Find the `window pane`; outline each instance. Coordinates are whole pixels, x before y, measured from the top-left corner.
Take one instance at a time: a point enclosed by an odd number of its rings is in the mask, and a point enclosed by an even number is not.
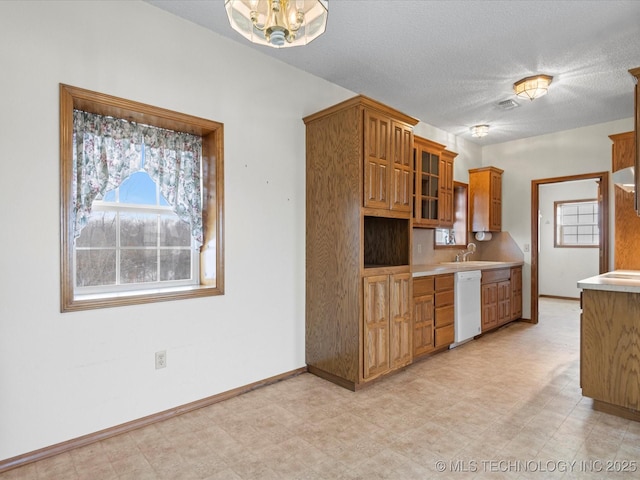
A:
[[[562,214],[565,215],[577,215],[578,211],[577,205],[575,204],[564,204],[566,205],[562,205]]]
[[[578,216],[576,215],[570,215],[564,214],[562,217],[562,223],[565,225],[576,225],[578,222]]]
[[[94,210],[90,216],[87,224],[83,229],[80,236],[76,240],[76,247],[110,247],[115,248],[116,244],[116,217],[114,212],[103,212]]]
[[[157,281],[157,254],[156,250],[133,249],[121,250],[121,265],[120,280],[122,284],[136,283],[153,282]]]
[[[584,214],[592,214],[594,211],[594,205],[589,203],[587,204],[579,204],[578,206],[578,210],[581,215]]]
[[[119,187],[119,203],[147,205],[156,205],[156,185],[146,172],[135,172],[126,179]]]
[[[116,281],[116,253],[115,249],[102,249],[98,250],[76,250],[76,285],[79,287],[85,287],[107,285],[114,285]]]
[[[121,240],[121,247],[131,247],[156,246],[158,237],[158,215],[154,214],[132,213],[120,213]]]
[[[190,225],[186,222],[181,220],[175,215],[170,215],[160,215],[160,246],[176,246],[191,247],[191,232]]]
[[[168,250],[160,250],[160,271],[161,281],[176,280],[187,280],[191,278],[191,250],[179,249],[172,249]]]

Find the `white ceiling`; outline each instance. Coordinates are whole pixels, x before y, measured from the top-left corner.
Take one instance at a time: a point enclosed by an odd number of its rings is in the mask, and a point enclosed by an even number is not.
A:
[[[145,0],[151,4],[345,88],[383,102],[440,129],[483,145],[513,140],[626,118],[633,117],[633,78],[627,70],[640,66],[640,1],[508,1],[349,0],[330,0],[327,32],[306,46],[278,49],[252,44],[230,28],[222,0]],[[548,95],[531,102],[515,98],[512,86],[515,81],[538,72],[554,76]],[[481,139],[471,137],[468,127],[485,123],[491,126],[489,135]],[[496,103],[507,99],[517,99],[520,108],[501,110]]]

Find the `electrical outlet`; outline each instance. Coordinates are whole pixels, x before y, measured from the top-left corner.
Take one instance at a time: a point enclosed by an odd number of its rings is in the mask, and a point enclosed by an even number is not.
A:
[[[166,351],[159,351],[155,353],[155,368],[158,369],[166,368],[167,364]]]
[[[524,246],[524,252],[526,253],[530,251],[530,245],[529,243],[525,243]]]
[[[418,253],[422,253],[422,244],[418,243],[417,246],[417,251]]]

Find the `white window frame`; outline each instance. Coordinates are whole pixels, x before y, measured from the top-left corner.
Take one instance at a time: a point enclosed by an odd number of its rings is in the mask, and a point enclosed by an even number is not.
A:
[[[577,200],[554,201],[554,247],[559,248],[599,248],[600,244],[599,213],[599,205],[597,199],[581,199]],[[580,219],[580,212],[577,213],[576,223],[567,224],[563,220],[563,209],[571,206],[575,206],[579,209],[581,205],[587,204],[593,204],[595,207],[595,222],[582,222]],[[569,243],[564,241],[564,230],[567,228],[575,228],[579,230],[581,228],[591,228],[591,233],[584,233],[576,232],[576,237],[585,236],[589,236],[594,240],[590,243]],[[593,212],[585,215],[593,216]]]

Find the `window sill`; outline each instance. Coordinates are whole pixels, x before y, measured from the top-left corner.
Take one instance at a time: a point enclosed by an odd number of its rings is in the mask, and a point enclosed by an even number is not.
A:
[[[75,295],[72,301],[68,304],[63,306],[63,312],[132,305],[184,299],[189,298],[196,298],[210,296],[222,295],[224,292],[223,288],[216,286],[199,285],[197,286],[190,286],[166,288],[162,288],[140,291],[141,290],[100,294]]]

